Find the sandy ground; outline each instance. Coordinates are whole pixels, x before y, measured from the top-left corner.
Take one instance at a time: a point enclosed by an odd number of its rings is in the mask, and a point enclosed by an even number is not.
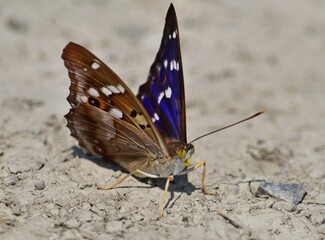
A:
[[[228,239],[325,239],[325,129],[324,125],[325,57],[325,25],[324,2],[319,0],[301,1],[237,1],[233,0],[201,1],[174,1],[180,28],[187,101],[187,123],[189,140],[209,131],[248,116],[263,108],[267,111],[265,115],[244,124],[195,142],[196,151],[195,159],[207,159],[207,186],[218,195],[204,196],[200,190],[201,171],[192,172],[187,178],[179,178],[171,185],[165,219],[157,221],[158,209],[161,200],[163,183],[155,187],[131,178],[113,191],[97,191],[96,184],[107,185],[124,175],[117,167],[101,160],[86,157],[76,145],[76,141],[71,137],[63,115],[68,112],[69,106],[66,100],[69,84],[67,72],[60,57],[63,48],[70,40],[85,46],[115,70],[134,92],[146,79],[148,71],[160,44],[165,15],[170,2],[141,0],[136,1],[0,1],[0,67],[1,71],[0,104],[0,239]],[[285,203],[272,198],[256,198],[249,192],[247,180],[264,179],[272,183],[300,183],[309,191],[303,202],[294,209],[288,208]]]

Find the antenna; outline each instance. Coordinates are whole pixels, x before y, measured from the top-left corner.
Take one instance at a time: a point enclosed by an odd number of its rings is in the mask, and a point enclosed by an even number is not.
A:
[[[215,133],[220,131],[231,127],[246,121],[256,117],[265,113],[265,111],[263,110],[249,117],[232,124],[229,125],[213,131],[200,136],[191,141],[190,143],[192,143],[202,138]]]

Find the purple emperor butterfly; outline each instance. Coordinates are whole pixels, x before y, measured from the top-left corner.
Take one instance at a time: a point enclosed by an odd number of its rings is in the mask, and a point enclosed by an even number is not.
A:
[[[81,46],[71,42],[64,48],[62,56],[71,80],[70,93],[67,99],[72,108],[66,116],[71,133],[78,141],[80,146],[90,155],[99,155],[119,165],[130,173],[109,187],[97,187],[104,190],[114,188],[130,176],[157,178],[167,178],[159,214],[162,218],[169,185],[175,175],[185,174],[203,166],[202,183],[204,194],[211,194],[206,188],[205,183],[206,163],[203,159],[195,164],[191,164],[191,157],[194,152],[193,144],[187,142],[186,131],[186,116],[183,72],[178,25],[175,10],[171,3],[167,15],[161,44],[154,62],[151,67],[147,81],[140,87],[137,98],[123,81],[106,65],[93,54]]]

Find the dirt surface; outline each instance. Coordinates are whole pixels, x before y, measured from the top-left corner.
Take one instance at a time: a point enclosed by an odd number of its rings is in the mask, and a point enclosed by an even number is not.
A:
[[[325,239],[325,129],[324,125],[325,59],[325,25],[324,2],[319,0],[301,1],[235,1],[231,0],[203,1],[174,1],[179,23],[186,89],[188,138],[190,140],[204,133],[246,117],[263,108],[268,112],[263,116],[196,142],[195,160],[206,159],[208,165],[206,181],[209,189],[217,194],[212,196],[204,196],[200,189],[201,170],[189,174],[187,178],[177,178],[170,188],[165,219],[157,220],[164,183],[159,181],[155,187],[131,178],[113,191],[98,191],[96,185],[108,185],[124,175],[116,166],[84,155],[70,134],[63,116],[70,109],[67,100],[69,81],[67,72],[60,57],[62,50],[69,41],[74,41],[88,48],[111,67],[135,92],[145,80],[160,43],[165,15],[171,2],[165,1],[13,1],[2,0],[0,4],[0,67],[1,71],[0,104],[0,239],[232,239]],[[250,193],[247,181],[261,178],[269,182],[302,184],[309,192],[302,202],[294,209],[288,207],[285,203],[272,198],[257,198]]]

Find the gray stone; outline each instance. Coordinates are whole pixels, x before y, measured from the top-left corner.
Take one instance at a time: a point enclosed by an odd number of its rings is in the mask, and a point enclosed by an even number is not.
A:
[[[293,205],[294,206],[298,205],[303,199],[307,192],[303,186],[295,183],[290,183],[286,184],[278,183],[280,184],[274,183],[263,182],[259,184],[258,190],[256,196],[265,195],[271,196],[271,197],[285,201]]]
[[[5,185],[8,186],[12,186],[17,184],[18,182],[18,177],[15,175],[11,175],[7,177],[6,177],[4,181]]]
[[[36,181],[35,185],[34,185],[37,190],[43,190],[45,188],[45,184],[44,180],[39,180],[37,181]]]

